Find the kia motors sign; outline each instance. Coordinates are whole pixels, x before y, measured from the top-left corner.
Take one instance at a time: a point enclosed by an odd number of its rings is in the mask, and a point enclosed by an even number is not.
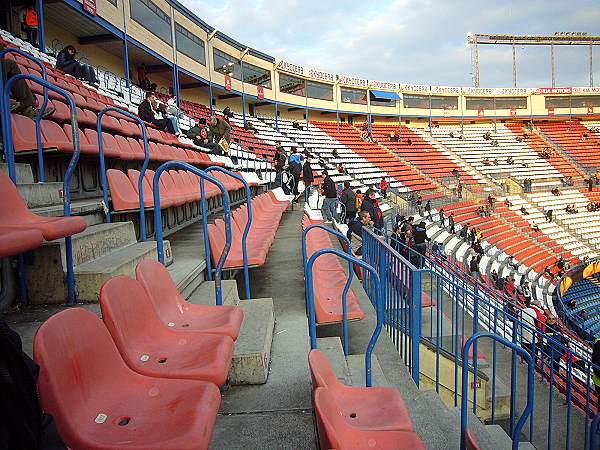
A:
[[[83,0],[83,7],[84,11],[93,16],[96,16],[96,0]]]

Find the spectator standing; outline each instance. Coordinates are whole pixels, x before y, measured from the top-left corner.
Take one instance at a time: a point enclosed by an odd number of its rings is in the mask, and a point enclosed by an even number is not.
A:
[[[439,225],[441,228],[445,228],[446,224],[445,223],[444,209],[442,208],[440,208],[439,213]]]
[[[279,142],[277,142],[275,153],[273,160],[273,163],[276,174],[275,181],[275,188],[279,187],[283,187],[283,172],[287,159],[285,151]]]
[[[455,222],[453,213],[452,211],[448,217],[449,232],[452,234],[454,234],[456,233],[455,226]]]
[[[545,214],[547,222],[552,222],[553,218],[553,211],[552,209],[548,209]]]
[[[387,198],[387,192],[389,185],[388,181],[384,178],[386,177],[382,177],[380,183],[380,188],[381,194],[383,198]]]
[[[525,303],[525,308],[521,312],[521,321],[524,323],[521,327],[521,346],[529,353],[532,358],[534,357],[534,332],[536,328],[535,322],[537,317],[536,312],[530,305],[530,301],[526,300]]]
[[[369,188],[366,193],[361,206],[361,210],[367,211],[374,223],[375,231],[380,233],[383,226],[383,222],[382,217],[380,218],[381,211],[377,205],[376,207],[375,195],[375,191],[371,188]]]
[[[144,121],[152,124],[159,128],[159,130],[165,130],[170,133],[175,134],[176,129],[173,124],[173,119],[159,118],[156,117],[156,111],[155,107],[156,97],[153,92],[146,92],[145,99],[138,107],[138,116]]]
[[[209,130],[211,134],[213,142],[219,145],[225,155],[229,155],[229,149],[231,138],[231,125],[225,120],[213,115],[210,120]]]
[[[144,63],[137,67],[138,80],[138,84],[140,88],[146,91],[150,91],[155,92],[157,88],[157,84],[150,81],[147,76],[146,67]]]
[[[302,169],[302,176],[305,187],[304,194],[304,198],[306,203],[308,203],[310,197],[312,184],[314,181],[313,171],[309,160],[310,154],[306,151],[304,162]]]
[[[29,2],[26,7],[21,10],[20,15],[22,28],[26,34],[26,41],[30,43],[34,47],[38,46],[37,40],[38,28],[38,15],[33,2]]]
[[[356,193],[352,189],[349,181],[344,181],[344,188],[341,194],[340,199],[341,203],[345,206],[346,216],[347,224],[355,218],[357,212],[356,201]]]
[[[419,255],[418,263],[417,267],[421,268],[423,265],[425,255],[427,246],[427,241],[431,241],[430,240],[426,233],[426,226],[425,222],[421,221],[414,228],[414,232],[411,234],[413,235],[415,248]]]
[[[425,211],[429,220],[433,219],[432,218],[431,209],[431,201],[429,200],[428,199],[425,205]]]
[[[361,191],[362,190],[356,190],[356,210],[359,211],[361,210],[364,196]]]
[[[350,241],[353,253],[359,256],[362,255],[362,230],[364,226],[370,227],[374,225],[368,212],[364,211],[361,211],[358,216],[349,221],[348,226],[348,230],[346,235]]]
[[[322,209],[323,216],[326,222],[331,222],[333,218],[337,218],[337,192],[336,187],[334,182],[325,169],[323,173],[324,180],[323,178],[322,188],[324,196],[323,202]]]
[[[293,177],[293,190],[292,192],[294,196],[298,196],[299,194],[298,188],[300,177],[302,173],[302,169],[301,156],[297,151],[296,147],[291,147],[291,154],[288,159],[288,166],[291,173]]]
[[[71,75],[78,79],[85,81],[93,85],[99,85],[95,70],[90,65],[79,63],[75,58],[77,51],[75,47],[71,45],[68,45],[59,52],[56,59],[56,68],[65,72],[66,73]]]

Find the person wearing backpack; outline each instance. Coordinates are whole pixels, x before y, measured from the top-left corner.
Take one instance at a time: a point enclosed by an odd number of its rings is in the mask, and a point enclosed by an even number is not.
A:
[[[356,215],[357,211],[356,203],[357,203],[356,197],[356,193],[352,189],[350,185],[350,181],[344,181],[344,188],[341,194],[340,199],[341,203],[344,204],[346,213],[346,223],[348,223],[354,219]]]
[[[293,177],[293,187],[292,192],[294,196],[299,196],[298,186],[300,178],[302,172],[301,155],[297,151],[296,147],[292,147],[291,154],[288,159],[288,164],[290,172]]]
[[[42,412],[37,390],[37,381],[39,373],[39,368],[31,358],[22,351],[21,337],[4,322],[0,319],[0,449],[19,450],[67,450],[59,435],[53,417]]]
[[[311,187],[314,180],[313,170],[309,160],[310,156],[309,152],[305,152],[304,163],[302,167],[302,176],[305,187],[304,194],[306,204],[309,200],[311,192]]]

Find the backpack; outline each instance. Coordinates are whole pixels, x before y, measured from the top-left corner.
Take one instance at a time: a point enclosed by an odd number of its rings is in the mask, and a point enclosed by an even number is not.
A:
[[[22,343],[19,335],[8,327],[6,323],[0,320],[0,393],[0,449],[55,450],[67,450],[57,431],[52,416],[43,413],[39,402],[37,390],[37,381],[39,368],[31,358],[22,351]]]
[[[356,210],[359,211],[361,210],[362,203],[363,199],[363,195],[361,194],[357,194],[356,197]]]

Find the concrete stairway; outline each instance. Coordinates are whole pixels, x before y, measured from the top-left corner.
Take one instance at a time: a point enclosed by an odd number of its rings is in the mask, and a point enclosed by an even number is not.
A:
[[[275,322],[273,300],[269,298],[248,299],[240,300],[238,294],[237,284],[235,280],[223,280],[222,285],[224,305],[238,305],[243,309],[244,317],[241,330],[235,345],[232,365],[229,372],[228,381],[229,385],[263,384],[267,382]],[[188,299],[191,303],[211,305],[215,305],[215,282],[204,282],[194,291]]]

